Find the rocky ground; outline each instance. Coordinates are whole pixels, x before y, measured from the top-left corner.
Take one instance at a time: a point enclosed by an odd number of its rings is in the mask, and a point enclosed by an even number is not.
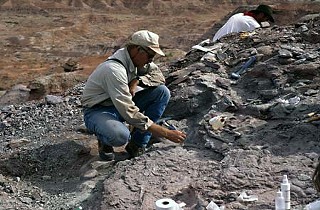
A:
[[[187,133],[188,137],[183,145],[173,144],[163,139],[157,139],[146,154],[131,160],[112,162],[101,162],[97,157],[96,138],[87,132],[83,126],[80,97],[84,85],[82,81],[61,94],[45,93],[41,99],[22,103],[10,104],[6,94],[1,97],[0,128],[0,209],[154,209],[156,200],[163,198],[171,198],[179,203],[185,203],[184,209],[204,209],[212,201],[226,209],[246,209],[251,210],[274,209],[274,198],[284,174],[288,175],[291,186],[291,199],[292,209],[302,209],[303,205],[317,199],[318,195],[312,184],[311,178],[319,156],[319,83],[320,56],[319,33],[320,16],[319,11],[315,14],[297,18],[292,24],[272,26],[258,30],[254,33],[231,35],[216,43],[205,41],[189,48],[187,53],[179,59],[160,64],[167,79],[167,84],[171,91],[172,97],[165,114],[173,125]],[[232,79],[230,74],[240,67],[251,56],[256,56],[257,60],[239,79]],[[214,116],[223,116],[226,120],[222,128],[214,131],[209,122]],[[259,198],[254,201],[239,197],[242,193]]]

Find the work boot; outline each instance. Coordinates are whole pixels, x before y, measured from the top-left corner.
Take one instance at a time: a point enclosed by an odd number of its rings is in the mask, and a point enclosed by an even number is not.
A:
[[[98,141],[99,157],[102,159],[100,160],[106,161],[110,161],[114,160],[115,157],[113,148],[112,146],[104,145],[99,139]]]
[[[137,157],[145,153],[146,149],[145,147],[140,147],[135,144],[134,141],[131,140],[126,146],[125,148],[128,153],[129,153],[131,159],[132,158]]]

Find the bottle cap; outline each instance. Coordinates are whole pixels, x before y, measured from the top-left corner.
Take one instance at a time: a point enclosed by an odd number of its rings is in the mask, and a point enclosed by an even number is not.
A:
[[[287,175],[283,175],[282,183],[283,182],[284,183],[288,183],[288,180]]]

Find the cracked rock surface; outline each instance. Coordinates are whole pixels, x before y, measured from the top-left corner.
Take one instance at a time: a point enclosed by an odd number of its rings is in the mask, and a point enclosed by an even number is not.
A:
[[[274,209],[274,199],[283,175],[287,175],[291,184],[291,201],[292,209],[301,209],[304,205],[317,199],[318,195],[313,186],[311,178],[319,157],[320,147],[319,115],[320,111],[319,101],[320,47],[318,40],[320,16],[316,14],[304,17],[292,25],[263,28],[251,33],[233,34],[222,39],[220,43],[200,42],[198,48],[193,48],[182,58],[162,67],[172,96],[164,115],[171,118],[170,123],[189,134],[183,145],[174,144],[162,139],[156,139],[145,155],[129,160],[114,162],[102,162],[97,156],[97,143],[94,135],[87,133],[83,125],[80,97],[85,83],[79,83],[62,94],[56,95],[47,94],[42,99],[10,105],[2,105],[0,111],[0,209],[101,209],[154,209],[156,200],[163,198],[171,198],[179,203],[185,203],[184,210],[203,209],[212,201],[226,209],[244,209],[251,210]],[[250,56],[256,56],[257,60],[237,79],[230,78],[231,74],[247,61]],[[216,130],[208,123],[215,116],[226,117],[223,126]],[[239,195],[244,192],[250,196],[258,196],[258,201],[245,201],[239,199]],[[209,51],[198,50],[204,48]],[[117,148],[120,152],[124,148]]]

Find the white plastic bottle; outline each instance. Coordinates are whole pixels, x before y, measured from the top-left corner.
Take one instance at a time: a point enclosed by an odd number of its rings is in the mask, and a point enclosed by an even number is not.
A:
[[[285,201],[285,210],[290,210],[290,183],[289,183],[287,175],[283,175],[283,177],[281,185],[281,191]]]
[[[279,190],[276,195],[275,200],[275,210],[285,210],[285,201],[281,191]]]
[[[305,210],[319,210],[320,208],[320,200],[316,200],[318,201],[315,201],[311,203],[310,203],[307,205],[306,206],[304,209]]]

